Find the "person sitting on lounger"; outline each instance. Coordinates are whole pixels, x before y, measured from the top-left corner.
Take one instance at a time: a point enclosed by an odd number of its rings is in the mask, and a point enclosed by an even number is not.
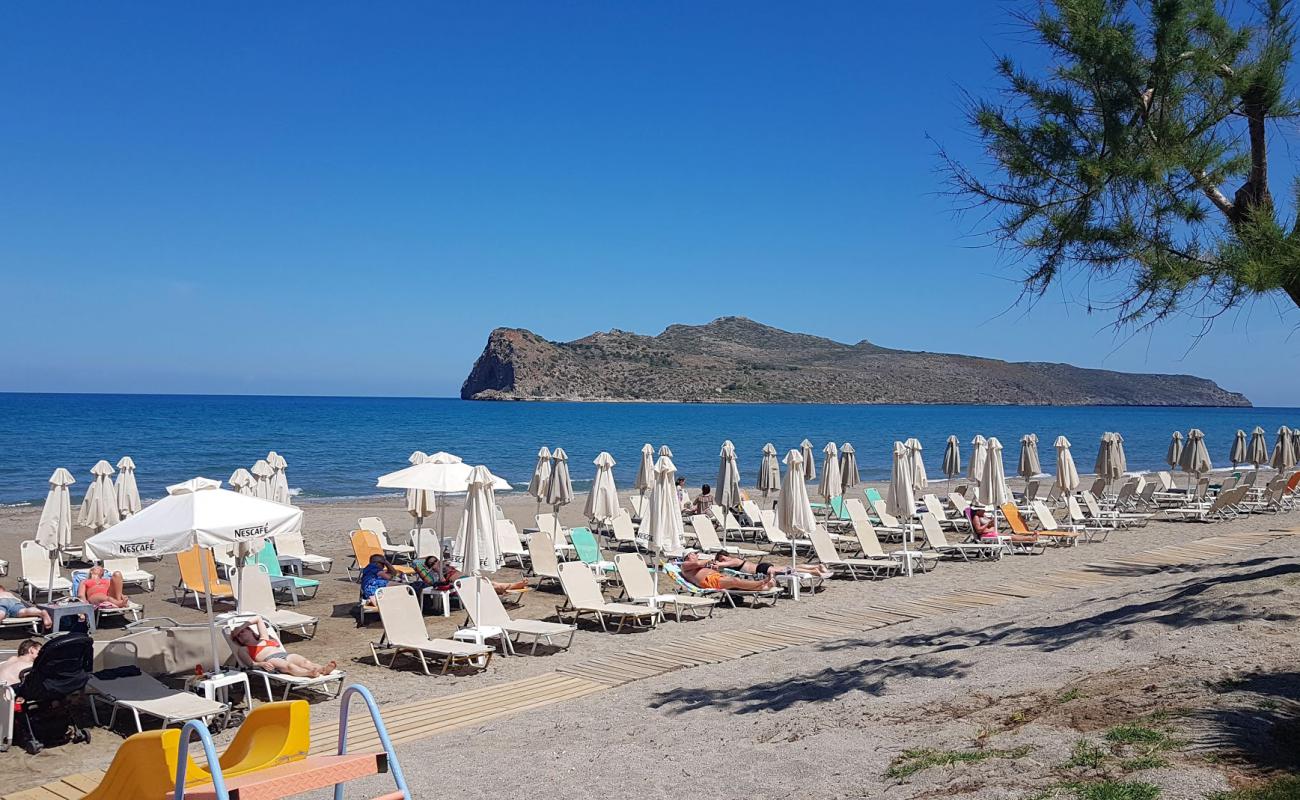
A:
[[[334,660],[323,666],[315,664],[301,655],[288,653],[278,639],[272,637],[260,615],[234,629],[231,634],[231,640],[237,645],[235,649],[236,659],[245,667],[302,678],[316,678],[332,673],[337,665]]]
[[[763,580],[744,579],[726,575],[714,568],[711,563],[700,558],[698,553],[691,551],[681,563],[681,571],[684,578],[693,585],[706,589],[719,590],[761,591],[775,587],[775,576],[770,575]]]
[[[4,589],[0,588],[0,620],[8,618],[27,618],[38,617],[42,619],[43,624],[46,629],[52,628],[52,620],[48,612],[36,606],[28,604],[17,595]]]
[[[378,589],[388,586],[395,578],[395,573],[383,555],[373,554],[366,567],[362,569],[359,578],[361,586],[361,597],[363,601],[372,599]]]
[[[14,686],[21,682],[21,674],[32,666],[43,645],[36,639],[27,639],[19,644],[17,654],[0,663],[0,681],[5,685]]]
[[[995,544],[1004,538],[1014,544],[1035,544],[1038,540],[1036,535],[1004,534],[998,534],[995,520],[985,509],[972,507],[966,510],[966,514],[970,522],[976,539],[981,542]]]
[[[694,500],[691,505],[690,510],[690,514],[708,514],[714,502],[714,497],[711,493],[711,487],[706,484],[701,487],[701,493]]]
[[[440,570],[440,560],[434,556],[428,556],[421,562],[417,562],[413,565],[419,580],[417,591],[424,586],[436,586],[441,590],[449,587],[464,574],[452,566],[447,565]],[[511,583],[490,581],[497,595],[501,596],[511,592],[520,591],[527,587],[525,579]]]
[[[85,602],[97,608],[127,608],[131,602],[124,596],[122,572],[115,571],[111,577],[106,577],[104,568],[98,565],[91,567],[89,577],[82,580],[78,592],[78,597]]]
[[[736,556],[724,553],[714,554],[713,566],[719,569],[730,569],[738,572],[756,575],[768,576],[790,574],[790,567],[781,567],[765,561],[749,561]],[[823,565],[815,565],[801,564],[796,567],[799,574],[826,577],[831,576],[831,571]]]

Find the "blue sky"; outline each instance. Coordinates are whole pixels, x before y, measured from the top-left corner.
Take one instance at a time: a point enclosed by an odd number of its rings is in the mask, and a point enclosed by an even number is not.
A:
[[[1297,314],[1269,301],[1221,320],[1213,336],[1188,352],[1194,324],[1177,320],[1143,336],[1118,335],[1055,291],[1031,310],[1013,307],[1016,274],[941,197],[934,142],[975,157],[960,115],[961,91],[989,92],[994,53],[1022,51],[1023,38],[994,3],[697,3],[72,4],[46,2],[0,5],[0,258],[8,301],[0,318],[0,390],[454,395],[493,326],[519,326],[559,340],[615,327],[649,333],[730,313],[846,341],[1118,369],[1202,374],[1265,405],[1296,405],[1297,375]]]

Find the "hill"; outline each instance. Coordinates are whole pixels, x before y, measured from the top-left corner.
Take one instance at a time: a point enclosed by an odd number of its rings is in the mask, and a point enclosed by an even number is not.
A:
[[[724,317],[701,326],[673,325],[654,337],[617,330],[599,332],[571,342],[551,342],[526,329],[496,328],[460,390],[463,399],[503,400],[857,403],[953,403],[1062,405],[1250,406],[1247,398],[1196,376],[1139,374],[1080,368],[1060,363],[1009,362],[972,356],[885,349],[864,340],[852,345],[810,335],[784,331],[741,317]]]

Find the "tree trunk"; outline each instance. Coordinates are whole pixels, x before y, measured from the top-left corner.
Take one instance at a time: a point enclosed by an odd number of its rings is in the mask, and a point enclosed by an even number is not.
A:
[[[1261,102],[1250,97],[1255,92],[1249,92],[1243,106],[1243,113],[1248,121],[1252,166],[1247,180],[1236,192],[1230,218],[1234,226],[1244,222],[1256,208],[1272,208],[1272,198],[1268,186],[1268,176],[1267,145],[1265,123],[1268,108]]]

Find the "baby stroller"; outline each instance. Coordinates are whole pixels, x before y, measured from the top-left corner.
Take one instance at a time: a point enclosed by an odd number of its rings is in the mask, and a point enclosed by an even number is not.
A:
[[[17,698],[15,714],[21,721],[15,720],[15,738],[27,752],[34,755],[45,747],[70,742],[90,742],[90,733],[85,729],[77,726],[72,715],[71,698],[83,691],[90,677],[93,666],[93,639],[84,633],[69,633],[51,639],[41,649],[32,667],[24,672],[14,692]]]

